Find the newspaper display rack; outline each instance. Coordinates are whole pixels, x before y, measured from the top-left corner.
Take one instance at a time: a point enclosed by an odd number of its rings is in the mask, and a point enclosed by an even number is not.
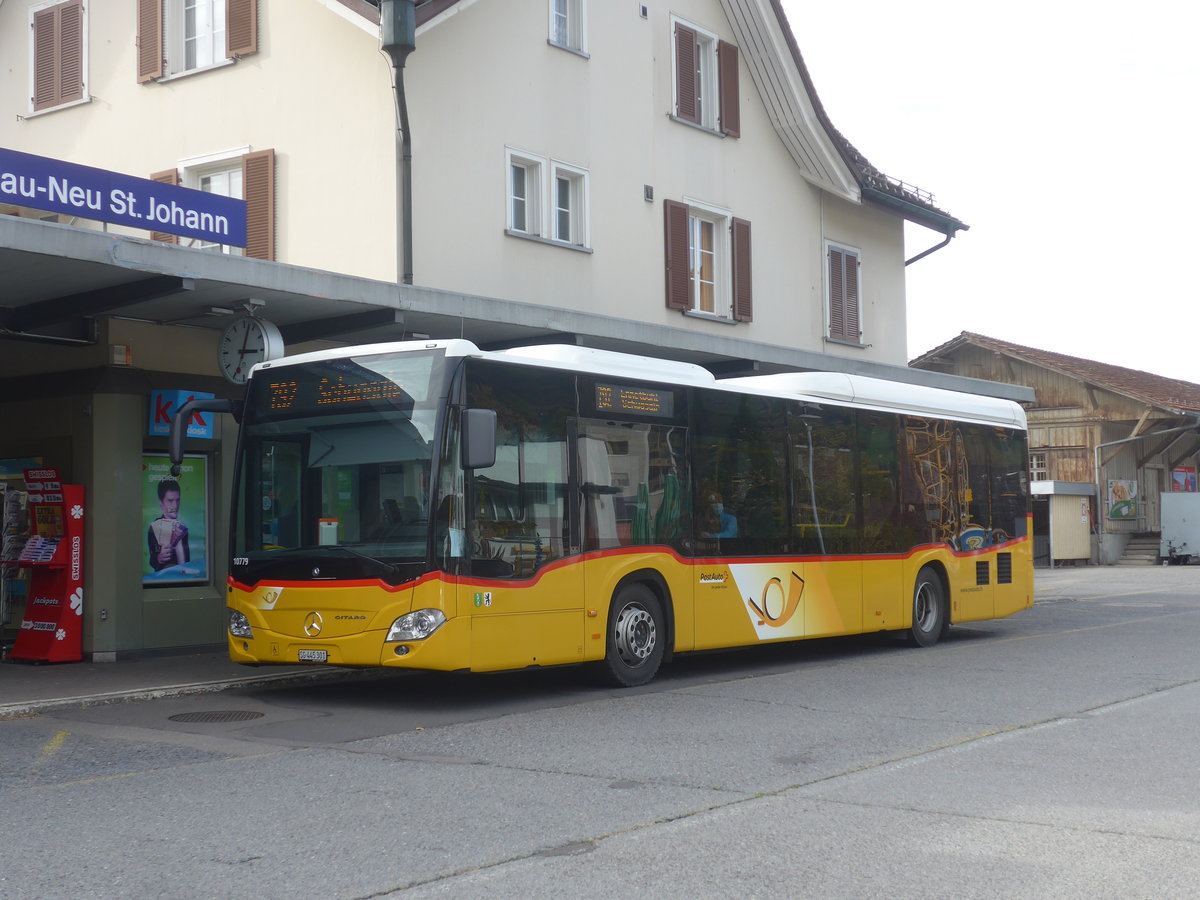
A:
[[[15,564],[30,571],[25,611],[9,658],[42,662],[73,662],[82,660],[83,552],[85,513],[83,485],[62,484],[57,468],[25,469],[27,502],[31,525],[31,533]]]

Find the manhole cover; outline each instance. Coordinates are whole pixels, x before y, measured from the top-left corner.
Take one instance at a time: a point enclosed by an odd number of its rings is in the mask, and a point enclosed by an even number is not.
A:
[[[230,711],[213,711],[186,713],[177,714],[169,717],[169,721],[188,723],[223,723],[245,721],[259,718],[263,716],[261,712],[241,710],[232,710]]]

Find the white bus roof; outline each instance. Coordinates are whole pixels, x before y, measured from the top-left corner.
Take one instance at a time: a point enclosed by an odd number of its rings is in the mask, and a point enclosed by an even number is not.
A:
[[[823,372],[802,372],[725,379],[720,383],[760,392],[802,398],[810,398],[816,401],[829,400],[846,404],[934,417],[971,421],[1023,429],[1027,427],[1025,412],[1019,404],[1010,400],[843,373]]]
[[[499,359],[583,372],[652,381],[708,386],[713,386],[717,380],[707,369],[692,363],[643,357],[624,353],[570,345],[547,344],[530,346],[481,354],[486,358]]]
[[[258,364],[255,369],[416,350],[443,349],[449,357],[475,357],[594,374],[656,382],[705,387],[833,403],[1026,429],[1025,411],[1013,401],[992,397],[835,372],[804,372],[717,379],[707,369],[695,364],[564,344],[535,345],[499,351],[482,351],[470,340],[452,339],[380,343],[322,350]]]

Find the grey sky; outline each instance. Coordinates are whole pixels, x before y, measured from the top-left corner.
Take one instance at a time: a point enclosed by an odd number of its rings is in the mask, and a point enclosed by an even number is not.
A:
[[[822,102],[836,127],[880,170],[934,193],[939,206],[972,226],[945,248],[908,268],[909,356],[919,355],[965,330],[1200,383],[1200,313],[1194,261],[1200,196],[1200,102],[1199,5],[1159,0],[1124,5],[1042,0],[987,4],[948,0],[862,0],[851,7],[805,0],[782,1]],[[938,234],[909,226],[909,256],[939,241]]]

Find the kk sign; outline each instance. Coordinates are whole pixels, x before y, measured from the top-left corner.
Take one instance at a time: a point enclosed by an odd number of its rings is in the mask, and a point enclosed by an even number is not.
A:
[[[246,202],[239,199],[0,148],[0,201],[27,207],[241,247],[246,245]]]
[[[150,401],[149,436],[169,436],[171,422],[175,413],[182,405],[190,400],[212,399],[216,396],[212,393],[181,391],[168,391],[156,390],[151,393]],[[193,412],[187,424],[187,438],[213,438],[213,413]]]

